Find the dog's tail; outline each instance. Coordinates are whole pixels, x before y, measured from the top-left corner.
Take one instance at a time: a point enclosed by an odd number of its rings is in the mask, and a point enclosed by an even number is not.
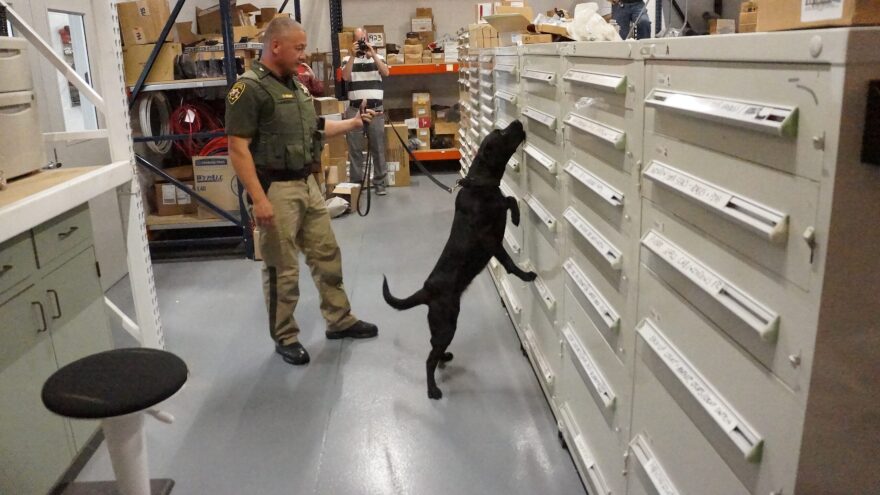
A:
[[[398,299],[391,294],[386,277],[383,277],[383,296],[387,304],[398,310],[406,310],[422,304],[427,304],[429,299],[427,291],[423,288],[418,291],[406,299]]]

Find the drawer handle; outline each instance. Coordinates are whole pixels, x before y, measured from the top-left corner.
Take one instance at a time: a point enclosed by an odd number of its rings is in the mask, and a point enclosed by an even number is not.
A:
[[[612,128],[595,121],[585,118],[570,112],[563,122],[567,125],[575,129],[591,135],[619,150],[623,150],[626,145],[626,133],[622,131]]]
[[[508,303],[508,306],[511,312],[516,315],[520,315],[522,311],[522,307],[517,296],[514,293],[509,284],[506,277],[503,277],[501,280],[502,291]]]
[[[486,129],[493,129],[494,127],[494,123],[489,119],[485,116],[481,116],[481,122],[484,127],[484,131]]]
[[[679,495],[679,491],[671,481],[660,463],[650,448],[646,438],[642,434],[638,434],[633,440],[629,447],[648,480],[657,495]]]
[[[554,72],[541,71],[539,70],[526,68],[522,73],[522,77],[551,85],[555,85],[556,75]]]
[[[769,241],[775,243],[782,243],[787,239],[788,229],[788,215],[766,207],[745,197],[739,196],[673,167],[653,160],[643,173],[647,177],[679,194],[708,207],[713,211],[718,212],[741,225],[761,235]]]
[[[535,213],[550,232],[555,232],[556,228],[556,220],[538,200],[533,196],[527,195],[525,199],[531,210]]]
[[[550,173],[555,175],[556,171],[556,161],[545,153],[531,144],[527,144],[524,148],[525,153],[534,159]]]
[[[620,270],[622,266],[622,254],[620,250],[615,247],[603,236],[582,216],[572,207],[568,207],[563,216],[574,229],[608,262],[610,267],[615,270]]]
[[[783,137],[796,137],[798,128],[798,107],[773,106],[756,103],[688,94],[654,89],[645,100],[647,106],[668,110],[689,116],[772,135]]]
[[[513,157],[508,161],[507,165],[512,171],[517,172],[520,170],[520,165],[521,167],[520,161]]]
[[[663,363],[664,371],[670,373],[674,379],[669,381],[657,376],[676,401],[690,399],[695,407],[687,407],[689,404],[680,404],[690,417],[696,414],[708,416],[710,423],[698,420],[701,418],[691,418],[710,442],[717,443],[721,441],[741,453],[743,460],[752,463],[760,463],[762,457],[763,439],[742,418],[664,335],[649,318],[645,318],[636,329],[637,333],[644,341],[652,353]],[[703,425],[714,423],[719,429],[712,429]],[[646,362],[650,368],[654,366]]]
[[[626,93],[626,76],[617,76],[599,73],[570,69],[564,74],[563,79],[573,83],[589,86],[618,94],[622,94]]]
[[[775,342],[777,338],[780,318],[778,314],[768,309],[708,268],[688,253],[651,229],[641,243],[674,269],[687,278],[707,294],[721,304],[755,331],[764,342]]]
[[[556,306],[556,299],[541,276],[537,276],[533,281],[533,285],[537,291],[541,299],[548,311],[553,311]],[[530,262],[526,262],[526,267],[527,271],[536,272],[535,267]]]
[[[610,331],[618,332],[620,325],[620,317],[580,268],[570,257],[563,264],[563,268],[605,324]]]
[[[13,270],[14,266],[12,265],[6,264],[1,267],[0,268],[0,276],[2,276]]]
[[[522,112],[523,115],[547,127],[553,131],[556,127],[556,117],[547,113],[543,112],[531,107],[526,107]]]
[[[63,314],[61,309],[60,300],[57,291],[52,289],[45,291],[54,298],[57,315],[52,316],[53,320],[61,318]]]
[[[4,107],[0,107],[0,113],[8,115],[18,115],[26,112],[33,107],[29,102],[28,104],[22,104],[12,105]]]
[[[562,419],[563,429],[567,431],[575,449],[578,457],[587,473],[591,486],[590,493],[595,493],[601,495],[610,495],[612,492],[608,489],[603,477],[598,469],[595,457],[586,444],[583,437],[575,423],[569,405],[566,403],[560,407],[560,415]]]
[[[45,314],[44,307],[41,302],[32,302],[32,307],[34,306],[38,307],[41,319],[42,327],[36,332],[38,333],[47,332],[48,328],[47,322]]]
[[[72,226],[65,232],[58,233],[58,237],[60,240],[64,240],[73,235],[76,231],[80,228],[76,226]]]
[[[495,94],[495,98],[500,99],[507,102],[507,103],[514,104],[516,103],[517,98],[516,94],[511,93],[504,91],[497,91]]]
[[[530,325],[525,325],[523,333],[526,339],[526,348],[531,349],[533,358],[538,368],[539,375],[543,378],[548,387],[552,387],[555,379],[555,375],[546,360],[541,349],[537,346],[535,338],[534,332]]]
[[[623,205],[624,199],[624,194],[606,183],[580,165],[573,161],[569,161],[565,166],[564,170],[575,179],[600,197],[612,206],[619,207]]]
[[[521,251],[521,247],[510,232],[506,230],[504,236],[504,241],[508,246],[513,254],[519,255]]]
[[[481,99],[488,105],[493,105],[494,102],[493,95],[485,94],[485,93],[481,95]]]
[[[607,381],[595,364],[594,360],[575,333],[570,324],[566,324],[562,329],[562,333],[566,343],[574,358],[574,363],[577,370],[583,381],[591,386],[591,390],[594,396],[600,403],[600,407],[607,410],[613,409],[616,404],[616,397]]]
[[[504,72],[510,74],[514,74],[516,69],[515,65],[509,64],[496,64],[493,70],[496,72]]]

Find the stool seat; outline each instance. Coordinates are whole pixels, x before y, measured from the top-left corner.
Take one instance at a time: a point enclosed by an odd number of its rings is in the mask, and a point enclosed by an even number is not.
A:
[[[50,411],[65,417],[83,419],[105,419],[139,412],[161,402],[175,394],[187,381],[188,371],[185,362],[175,355],[165,351],[147,348],[126,348],[97,353],[71,363],[55,372],[46,382],[42,390],[42,401]]]

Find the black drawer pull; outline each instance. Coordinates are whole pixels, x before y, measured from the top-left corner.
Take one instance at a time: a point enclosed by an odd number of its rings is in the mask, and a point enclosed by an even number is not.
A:
[[[67,232],[63,232],[57,234],[60,240],[64,240],[70,236],[78,230],[78,226],[73,226],[69,228]]]
[[[52,320],[62,318],[62,311],[58,294],[55,290],[50,289],[45,292],[54,297],[57,315],[52,316]]]
[[[12,265],[7,264],[0,267],[0,276],[4,275],[13,269],[15,267]]]
[[[39,302],[31,302],[32,306],[37,306],[39,307],[42,324],[42,328],[38,330],[38,334],[44,332],[48,330],[48,327],[46,319],[43,305]]]

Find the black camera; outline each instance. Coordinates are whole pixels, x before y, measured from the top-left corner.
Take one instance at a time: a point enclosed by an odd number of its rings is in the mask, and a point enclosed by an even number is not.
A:
[[[357,43],[358,47],[357,56],[359,57],[363,57],[368,49],[368,48],[367,44],[365,40],[358,40]]]

